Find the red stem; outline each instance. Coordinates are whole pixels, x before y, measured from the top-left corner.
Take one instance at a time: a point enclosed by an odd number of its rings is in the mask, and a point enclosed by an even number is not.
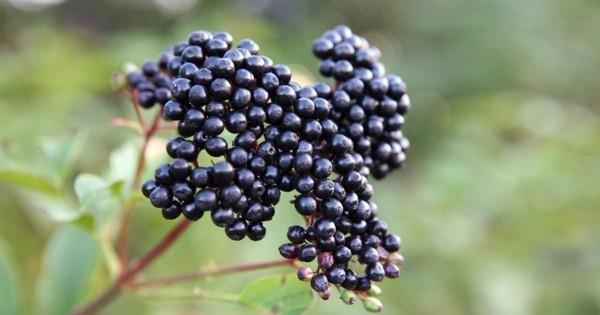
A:
[[[127,269],[107,288],[96,298],[72,312],[73,315],[89,315],[94,314],[105,306],[118,296],[122,288],[140,272],[150,265],[157,258],[176,241],[189,226],[192,222],[184,219],[172,229],[144,256],[131,267]]]
[[[136,168],[132,182],[132,189],[138,189],[145,166],[145,159],[146,153],[150,140],[159,129],[159,124],[162,112],[162,110],[158,110],[150,127],[151,128],[146,129],[145,124],[141,115],[138,115],[138,119],[144,130],[144,139],[141,147],[136,165]],[[129,233],[128,229],[129,223],[135,206],[135,202],[130,202],[125,206],[119,233],[118,251],[119,255],[119,260],[121,264],[121,270],[126,270],[129,259],[128,252]],[[134,104],[137,113],[139,111],[139,107]]]
[[[294,260],[286,259],[276,259],[272,260],[251,263],[239,264],[235,264],[226,266],[209,268],[186,274],[179,275],[144,281],[136,283],[131,286],[133,288],[139,288],[155,286],[165,286],[170,284],[202,278],[211,275],[219,275],[243,272],[279,266],[290,265],[294,266],[298,263]]]

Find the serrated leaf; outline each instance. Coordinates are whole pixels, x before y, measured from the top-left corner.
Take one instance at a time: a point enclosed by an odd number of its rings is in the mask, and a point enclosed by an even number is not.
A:
[[[117,197],[120,195],[123,185],[123,181],[109,182],[98,176],[91,174],[80,174],[76,179],[74,185],[74,190],[79,201],[82,212],[90,211],[96,213],[104,213],[119,209],[119,201]]]
[[[37,284],[35,314],[59,315],[68,314],[85,293],[95,264],[98,256],[98,245],[88,234],[81,229],[70,226],[66,226],[55,233],[47,246],[43,258],[41,274]]]
[[[0,242],[0,314],[13,315],[17,313],[18,290],[19,290],[16,270],[14,266],[12,257],[10,256],[6,246],[3,242]]]
[[[24,169],[14,168],[0,168],[0,181],[4,182],[10,185],[36,192],[49,196],[55,197],[59,196],[59,189],[51,179],[45,176]]]
[[[49,167],[61,182],[62,183],[67,177],[72,168],[72,164],[80,154],[87,137],[84,133],[78,133],[78,134],[67,139],[60,139],[58,140],[53,138],[45,139],[41,142],[41,146],[44,152],[46,159],[50,164]]]
[[[298,280],[294,274],[285,276],[269,276],[263,277],[247,285],[242,292],[240,296],[240,303],[249,306],[260,308],[270,312],[270,314],[285,315],[299,315],[304,313],[310,306],[313,300],[310,287],[305,283]]]

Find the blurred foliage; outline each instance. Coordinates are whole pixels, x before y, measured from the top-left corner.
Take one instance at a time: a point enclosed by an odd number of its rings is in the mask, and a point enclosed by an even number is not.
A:
[[[292,65],[296,77],[305,82],[318,80],[315,60],[310,53],[311,41],[327,28],[343,22],[381,48],[388,71],[400,74],[409,85],[414,107],[408,118],[407,133],[412,143],[408,168],[377,184],[375,199],[392,229],[404,237],[407,264],[400,279],[382,283],[386,314],[600,314],[600,188],[600,112],[598,108],[600,69],[600,2],[588,0],[474,1],[445,0],[423,1],[311,1],[247,0],[219,1],[181,0],[89,1],[9,0],[0,3],[0,211],[0,314],[59,314],[102,290],[116,270],[110,242],[121,203],[140,195],[128,189],[140,136],[133,130],[110,126],[111,117],[134,117],[126,99],[111,90],[109,76],[126,61],[142,62],[195,29],[228,30],[238,39],[251,36],[273,60]],[[198,222],[167,254],[147,271],[147,277],[187,272],[208,265],[273,258],[285,236],[285,227],[299,220],[292,208],[283,201],[264,241],[256,244],[232,242],[221,236],[222,231],[207,222]],[[203,299],[151,299],[135,293],[127,294],[107,309],[103,314],[264,314],[264,311]],[[132,221],[132,256],[140,256],[172,226],[147,205],[141,202]],[[282,269],[210,279],[181,285],[236,295],[259,275],[282,274]],[[316,302],[307,314],[362,314],[365,310],[334,301]],[[149,170],[163,159],[161,139],[150,145]]]

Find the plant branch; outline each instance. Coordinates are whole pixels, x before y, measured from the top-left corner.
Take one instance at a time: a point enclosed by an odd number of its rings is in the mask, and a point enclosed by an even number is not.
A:
[[[142,114],[140,108],[139,104],[137,104],[136,97],[137,92],[136,91],[132,91],[127,93],[132,105],[133,105],[134,111],[142,129],[142,130],[146,130],[146,124]]]
[[[137,189],[140,185],[141,177],[145,168],[146,160],[146,153],[150,140],[159,129],[159,124],[162,112],[162,110],[158,110],[150,127],[146,129],[145,124],[141,115],[137,117],[144,130],[144,139],[140,149],[134,175],[132,182],[132,189]],[[135,208],[135,202],[131,201],[126,204],[123,210],[123,215],[119,232],[118,250],[121,269],[125,270],[129,261],[128,252],[129,232],[128,228],[131,217]],[[134,106],[139,113],[139,106],[134,104]]]
[[[158,130],[159,128],[159,124],[162,112],[162,110],[158,110],[155,116],[151,126],[147,129],[145,129],[144,136],[144,140],[141,147],[136,165],[136,170],[134,174],[134,177],[132,181],[132,188],[137,189],[140,184],[142,174],[145,167],[145,158],[148,145],[151,139]]]
[[[172,290],[168,292],[159,292],[148,290],[142,290],[137,292],[137,295],[147,298],[156,299],[203,299],[235,304],[239,304],[239,296],[233,294],[217,293],[203,290],[199,288],[195,288],[191,290],[187,289],[183,291],[178,292],[178,291],[173,292]]]
[[[77,309],[71,314],[76,315],[89,315],[94,314],[108,304],[117,297],[124,286],[129,282],[134,279],[136,275],[147,267],[169,248],[182,234],[190,225],[193,222],[184,219],[172,229],[144,256],[132,266],[121,273],[110,286],[103,291],[100,295],[80,308]]]
[[[271,260],[250,263],[236,264],[218,267],[204,268],[198,271],[185,274],[167,277],[144,281],[132,284],[131,289],[150,287],[165,286],[185,281],[189,281],[202,278],[213,275],[219,275],[252,271],[274,267],[287,265],[296,266],[296,260],[284,259],[275,259]]]

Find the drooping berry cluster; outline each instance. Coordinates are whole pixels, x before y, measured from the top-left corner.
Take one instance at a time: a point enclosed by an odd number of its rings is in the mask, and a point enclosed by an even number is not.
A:
[[[339,26],[326,32],[313,43],[313,52],[320,60],[319,72],[326,77],[333,77],[339,86],[333,94],[331,99],[333,106],[331,117],[339,124],[340,132],[353,139],[355,152],[361,154],[374,177],[378,179],[385,177],[391,170],[402,166],[406,158],[405,153],[410,144],[401,131],[404,121],[404,116],[410,108],[410,102],[404,81],[396,75],[386,75],[385,67],[379,60],[381,53],[364,38],[355,34],[346,26]]]
[[[290,226],[287,235],[289,242],[279,246],[282,257],[308,263],[317,261],[317,268],[299,267],[298,276],[301,280],[310,280],[312,288],[324,298],[329,298],[331,286],[342,287],[350,292],[364,293],[372,287],[372,282],[398,277],[403,258],[397,253],[401,245],[400,237],[388,232],[387,224],[379,219],[377,205],[372,201],[373,189],[368,177],[382,178],[391,170],[402,165],[408,142],[400,130],[410,105],[403,80],[396,76],[385,76],[384,66],[378,61],[380,53],[363,38],[355,35],[344,25],[324,33],[314,44],[313,51],[322,60],[320,70],[326,76],[334,76],[336,84],[323,83],[302,87],[291,81],[291,70],[285,65],[276,65],[267,57],[259,54],[259,45],[246,38],[233,47],[233,39],[229,33],[199,31],[191,33],[186,42],[179,43],[161,54],[157,63],[147,61],[140,70],[127,74],[128,85],[137,103],[146,108],[159,102],[164,119],[177,122],[178,137],[168,142],[166,150],[172,161],[157,168],[153,179],[143,184],[142,191],[167,219],[175,219],[182,214],[189,220],[198,220],[209,210],[213,223],[224,228],[228,238],[259,240],[265,236],[264,221],[272,220],[282,192],[296,192],[293,201],[295,210],[307,221],[305,226]],[[197,160],[202,151],[211,157],[212,165],[199,167]]]
[[[210,211],[212,220],[216,225],[224,228],[228,237],[234,240],[240,240],[247,236],[253,240],[261,240],[265,234],[264,221],[271,220],[281,194],[277,161],[278,151],[273,140],[274,123],[278,123],[289,110],[283,109],[293,104],[298,86],[290,83],[291,75],[290,69],[284,65],[275,65],[268,57],[259,54],[259,46],[250,39],[241,40],[234,49],[232,36],[225,32],[210,33],[205,31],[191,33],[187,42],[181,43],[161,55],[158,66],[172,76],[171,87],[172,98],[163,105],[163,115],[166,120],[178,122],[178,132],[180,136],[168,142],[166,151],[174,159],[171,163],[160,166],[156,171],[154,179],[145,183],[143,191],[155,207],[162,208],[163,216],[168,219],[175,219],[182,213],[188,220],[199,220],[206,211]],[[201,152],[205,152],[214,159],[223,159],[210,166],[196,166],[196,162]],[[233,144],[226,141],[227,136],[234,137]]]

